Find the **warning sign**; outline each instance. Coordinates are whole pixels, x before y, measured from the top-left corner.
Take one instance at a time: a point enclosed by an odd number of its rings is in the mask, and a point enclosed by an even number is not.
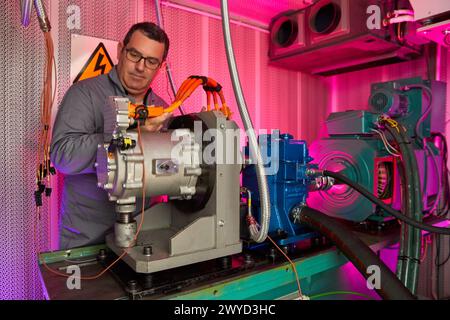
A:
[[[94,77],[103,74],[107,74],[112,68],[114,64],[113,63],[103,43],[101,41],[91,55],[88,60],[83,67],[76,77],[73,82],[74,83],[78,81]]]

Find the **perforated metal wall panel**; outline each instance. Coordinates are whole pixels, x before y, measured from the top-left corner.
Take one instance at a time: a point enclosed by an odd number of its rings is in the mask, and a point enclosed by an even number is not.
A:
[[[63,0],[58,2],[58,15],[59,19],[58,24],[58,42],[57,46],[58,50],[58,103],[60,103],[65,93],[70,85],[70,52],[71,46],[70,37],[71,33],[114,40],[121,41],[132,24],[137,22],[137,12],[139,3],[137,0],[125,1],[98,1],[76,0]],[[67,26],[67,7],[73,5],[79,6],[81,15],[81,29],[68,30]],[[116,51],[109,54],[115,55]]]
[[[0,223],[0,299],[20,299],[36,297],[40,295],[40,287],[36,281],[37,277],[35,258],[37,247],[46,247],[47,229],[47,209],[45,205],[41,221],[44,226],[40,235],[42,242],[38,244],[34,232],[37,216],[33,196],[35,185],[35,166],[37,154],[37,138],[39,131],[39,105],[42,83],[45,51],[43,37],[38,25],[33,16],[30,26],[26,29],[20,25],[20,8],[17,1],[3,1],[0,13],[0,33],[1,37],[0,56],[0,100],[2,104],[2,116],[0,122],[0,129],[2,138],[0,190],[0,198],[2,219]]]
[[[196,14],[162,6],[162,13],[164,20],[164,26],[170,40],[169,61],[174,79],[177,88],[179,88],[184,80],[191,75],[200,75],[202,67],[202,44],[201,32],[202,26],[202,17]],[[198,112],[205,103],[203,90],[199,87],[183,105],[183,109],[185,113]],[[161,72],[155,81],[154,88],[159,93],[170,103],[172,99],[167,95],[172,93],[165,73]]]
[[[255,121],[257,107],[255,98],[255,94],[260,88],[256,88],[255,75],[255,59],[257,47],[255,45],[255,37],[257,31],[241,26],[231,24],[230,27],[237,67],[242,88],[249,113],[252,118],[254,127],[258,129],[260,124]],[[228,67],[222,30],[222,20],[210,19],[208,40],[209,59],[209,74],[222,84],[225,96],[228,104],[233,113],[233,118],[242,130],[241,139],[241,145],[245,144],[244,127],[241,120],[236,99],[235,98],[234,92]]]
[[[4,1],[0,13],[0,32],[1,36],[0,57],[0,97],[3,108],[0,129],[4,138],[1,155],[0,200],[2,204],[2,211],[0,243],[0,299],[42,299],[43,295],[37,267],[37,252],[57,248],[57,231],[61,177],[53,179],[53,198],[51,202],[45,201],[38,221],[33,196],[35,188],[35,171],[37,152],[37,137],[40,131],[39,118],[45,51],[43,36],[33,12],[30,26],[25,29],[20,25],[20,7],[18,1]],[[49,16],[58,18],[51,21],[55,43],[58,71],[58,105],[70,84],[70,32],[117,40],[123,38],[130,25],[136,22],[136,18],[138,1],[70,1],[44,1]],[[81,30],[69,30],[66,25],[68,14],[66,10],[69,5],[76,5],[80,7],[81,17]]]
[[[294,0],[279,0],[275,1],[257,0],[236,1],[228,0],[230,13],[233,16],[243,17],[247,19],[256,21],[268,25],[271,19],[274,15],[274,13],[290,10],[297,10],[306,5],[304,1]],[[171,0],[171,2],[178,3],[186,3],[189,5],[197,5],[205,6],[219,10],[220,8],[220,1],[214,0]]]

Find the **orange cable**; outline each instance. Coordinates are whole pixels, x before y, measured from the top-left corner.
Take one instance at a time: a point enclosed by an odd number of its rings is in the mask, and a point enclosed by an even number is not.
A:
[[[185,80],[184,80],[182,84],[178,90],[176,96],[175,95],[175,100],[178,100],[181,96],[181,92],[185,92],[184,91],[188,85],[189,84],[194,81],[193,80],[195,79],[189,78]]]
[[[214,88],[218,86],[218,82],[213,79],[209,77],[207,77],[207,81],[206,85],[210,87],[214,87]]]
[[[226,103],[224,95],[222,90],[221,89],[218,93],[222,104],[222,111],[227,118],[230,119],[231,117],[231,112],[229,108]]]
[[[211,109],[211,93],[210,91],[206,91],[207,99],[207,111],[210,111]]]
[[[217,95],[217,94],[214,90],[213,94],[214,108],[214,109],[218,111],[219,109]]]
[[[202,81],[201,79],[196,79],[189,87],[183,95],[182,95],[180,99],[182,102],[186,100],[198,87],[199,86],[201,85]]]
[[[190,78],[188,82],[184,88],[182,89],[184,90],[179,90],[177,94],[176,100],[183,100],[183,96],[185,96],[187,92],[189,92],[194,86],[196,89],[197,85],[195,84],[197,84],[199,79]]]
[[[270,236],[267,236],[267,237],[272,243],[284,256],[289,262],[290,263],[292,268],[295,275],[296,280],[298,289],[299,296],[300,300],[303,300],[303,296],[302,292],[298,275],[295,265],[292,261],[274,241]]]

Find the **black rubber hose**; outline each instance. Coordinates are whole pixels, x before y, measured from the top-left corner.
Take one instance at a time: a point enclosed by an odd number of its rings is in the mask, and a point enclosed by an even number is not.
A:
[[[410,218],[406,217],[402,213],[395,210],[387,205],[376,197],[369,191],[361,185],[351,180],[345,176],[339,173],[324,170],[323,175],[331,177],[335,179],[340,182],[348,185],[357,191],[369,200],[383,209],[388,213],[400,220],[417,228],[433,233],[441,234],[446,235],[450,235],[450,228],[435,227],[422,223]]]
[[[401,156],[401,160],[399,164],[399,171],[401,180],[402,192],[402,211],[405,216],[415,220],[415,212],[417,211],[415,198],[416,194],[415,189],[415,180],[411,172],[413,172],[413,163],[411,160],[412,155],[407,147],[410,145],[404,136],[401,135],[402,129],[398,131],[387,124],[383,129],[389,131],[399,146]],[[411,287],[407,285],[411,269],[411,259],[413,256],[413,250],[415,249],[414,238],[416,235],[414,230],[410,225],[404,224],[401,227],[401,233],[399,255],[397,267],[397,274],[400,280],[415,294],[415,290]],[[416,171],[418,170],[416,164]]]
[[[419,171],[416,158],[410,140],[406,133],[406,129],[400,124],[398,128],[394,128],[386,124],[385,129],[393,136],[399,147],[402,161],[404,165],[404,171],[406,187],[406,192],[408,203],[408,212],[404,215],[420,223],[422,222],[422,197],[420,187]],[[408,245],[404,253],[405,263],[402,270],[400,278],[411,291],[414,295],[417,290],[420,258],[422,238],[420,229],[409,226],[406,228],[402,228],[402,232],[406,232],[406,241]]]
[[[321,212],[308,207],[302,207],[300,215],[300,222],[319,232],[333,242],[353,264],[367,280],[370,276],[367,272],[369,266],[378,266],[380,271],[380,288],[375,288],[378,294],[385,300],[415,300],[416,298],[411,293],[396,276],[370,248],[365,244],[347,227],[335,219],[328,216]]]

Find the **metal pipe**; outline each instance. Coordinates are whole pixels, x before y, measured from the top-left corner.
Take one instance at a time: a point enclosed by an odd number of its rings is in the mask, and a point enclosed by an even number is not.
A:
[[[233,49],[229,22],[228,1],[226,0],[221,0],[221,9],[223,34],[227,56],[228,65],[234,91],[240,114],[245,128],[248,134],[250,153],[251,154],[256,156],[256,170],[258,186],[260,193],[261,219],[260,223],[261,227],[258,232],[257,229],[250,228],[251,238],[258,243],[263,242],[266,238],[268,233],[270,218],[270,203],[268,187],[262,157],[257,142],[256,136],[241,87]]]
[[[33,4],[32,0],[21,0],[21,22],[24,27],[28,27],[29,23],[30,23],[31,13],[33,5]]]
[[[51,30],[51,26],[48,17],[46,13],[45,7],[41,0],[34,0],[34,4],[39,22],[41,30],[44,32],[48,32]]]
[[[170,86],[174,96],[175,98],[177,91],[177,89],[175,85],[170,67],[170,65],[166,60],[166,71]],[[160,2],[159,0],[155,0],[155,6],[157,21],[158,26],[164,29],[164,25],[163,25],[161,9]],[[184,111],[180,105],[179,110],[182,115],[186,114],[184,112]]]

